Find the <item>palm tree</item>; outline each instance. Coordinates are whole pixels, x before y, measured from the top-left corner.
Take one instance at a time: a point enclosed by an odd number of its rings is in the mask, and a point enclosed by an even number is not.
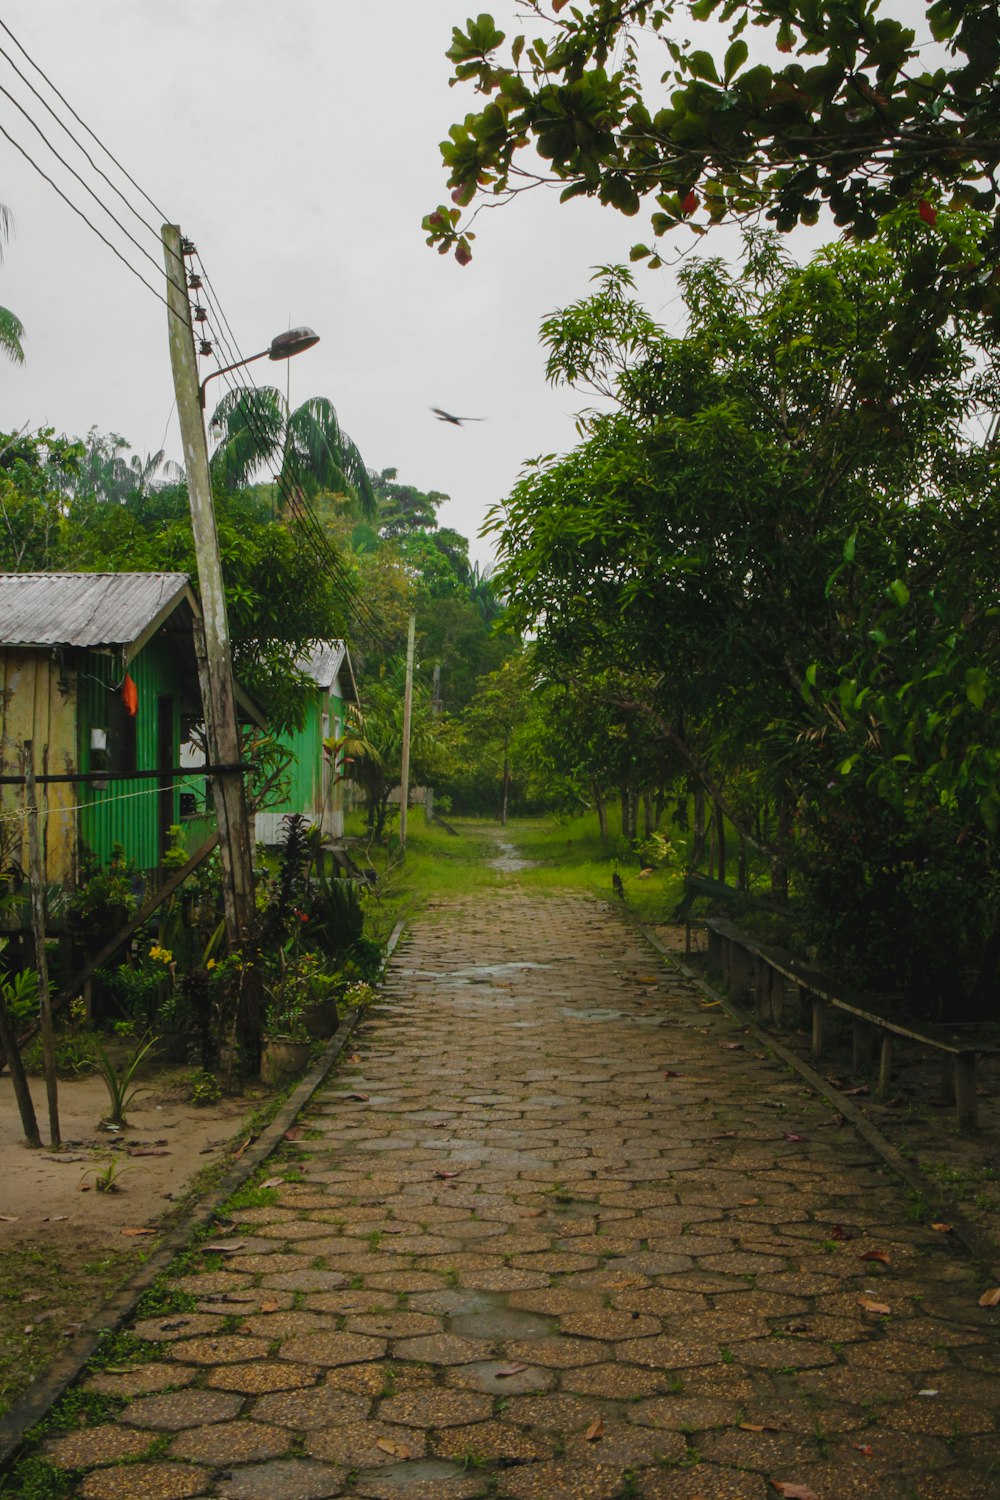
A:
[[[251,387],[228,392],[216,408],[210,425],[221,434],[212,459],[213,472],[226,487],[235,489],[247,485],[261,468],[270,466],[283,496],[291,491],[313,496],[323,491],[345,495],[357,504],[363,516],[374,518],[377,504],[369,473],[355,444],[342,429],[331,401],[317,396],[290,411],[282,394],[274,387]]]
[[[24,362],[24,353],[21,341],[24,336],[25,330],[19,319],[8,308],[0,307],[0,349],[14,362],[20,364]],[[0,263],[2,263],[3,245],[10,237],[13,231],[13,219],[9,209],[0,203]]]

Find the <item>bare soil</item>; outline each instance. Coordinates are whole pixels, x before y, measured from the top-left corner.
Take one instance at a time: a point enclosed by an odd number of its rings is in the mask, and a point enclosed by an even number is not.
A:
[[[189,1068],[153,1069],[129,1113],[127,1127],[115,1132],[100,1127],[109,1099],[103,1080],[95,1076],[60,1081],[58,1093],[62,1149],[28,1150],[8,1078],[0,1076],[0,1412],[7,1408],[157,1242],[156,1229],[174,1205],[183,1200],[197,1174],[221,1159],[262,1096],[259,1090],[199,1108],[190,1101]],[[44,1081],[30,1080],[42,1140],[50,1141]],[[101,1179],[110,1177],[111,1192],[99,1190]]]

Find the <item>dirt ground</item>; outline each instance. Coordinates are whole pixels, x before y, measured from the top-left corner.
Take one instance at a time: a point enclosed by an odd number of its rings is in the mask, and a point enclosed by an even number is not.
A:
[[[60,1081],[58,1095],[62,1150],[26,1148],[10,1080],[0,1076],[0,1412],[8,1406],[65,1342],[121,1282],[156,1241],[154,1226],[184,1193],[196,1175],[221,1157],[260,1098],[247,1094],[200,1108],[191,1102],[187,1067],[152,1072],[128,1115],[128,1126],[116,1133],[99,1128],[109,1100],[103,1081],[95,1076]],[[29,1080],[43,1142],[50,1140],[44,1081]],[[98,1190],[100,1174],[111,1174],[114,1191]]]

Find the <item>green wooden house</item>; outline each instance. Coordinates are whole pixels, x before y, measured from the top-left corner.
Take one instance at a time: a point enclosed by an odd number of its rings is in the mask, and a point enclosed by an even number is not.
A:
[[[344,828],[342,762],[335,765],[322,746],[325,739],[339,739],[344,732],[345,704],[358,705],[357,690],[346,642],[333,641],[318,642],[296,662],[314,686],[308,702],[303,729],[280,736],[280,740],[292,753],[289,791],[286,800],[256,815],[256,840],[270,846],[282,842],[282,820],[290,813],[302,814],[311,826],[318,826],[327,838],[342,838]]]
[[[169,828],[181,822],[180,748],[191,726],[202,717],[196,645],[201,610],[186,575],[173,573],[0,574],[0,774],[20,774],[22,742],[32,739],[37,773],[108,772],[108,781],[50,783],[39,788],[46,878],[52,884],[75,887],[84,849],[106,865],[116,844],[143,873],[157,869],[167,846]],[[27,868],[21,787],[0,787],[0,827],[4,832],[3,864]]]

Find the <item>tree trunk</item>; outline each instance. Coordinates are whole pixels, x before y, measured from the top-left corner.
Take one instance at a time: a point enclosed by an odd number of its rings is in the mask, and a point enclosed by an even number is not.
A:
[[[749,892],[749,885],[746,840],[740,837],[738,851],[737,883],[739,891]]]
[[[694,795],[694,858],[691,865],[692,870],[700,858],[705,844],[706,829],[705,810],[705,796],[704,791],[700,785],[695,788]]]
[[[719,881],[724,884],[726,880],[726,846],[725,819],[721,808],[716,807],[715,814],[717,853],[717,872]]]
[[[594,781],[593,786],[594,801],[599,821],[600,834],[603,848],[607,850],[609,841],[608,836],[607,806],[602,789],[598,783]]]
[[[621,822],[621,835],[623,840],[627,841],[629,837],[629,791],[627,785],[623,783],[620,790]]]
[[[649,791],[643,791],[642,795],[644,830],[644,838],[649,839],[653,832],[655,825],[653,807],[653,800]]]

